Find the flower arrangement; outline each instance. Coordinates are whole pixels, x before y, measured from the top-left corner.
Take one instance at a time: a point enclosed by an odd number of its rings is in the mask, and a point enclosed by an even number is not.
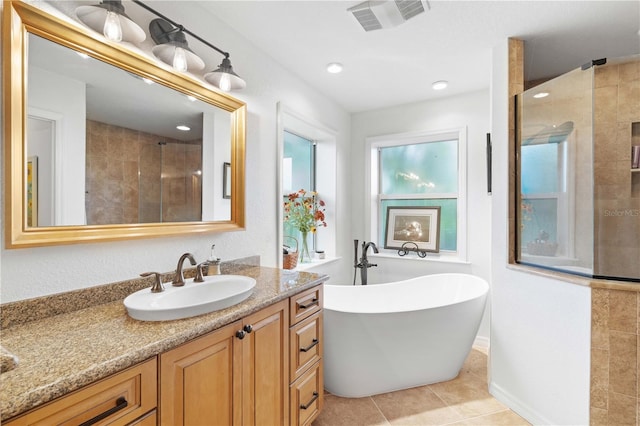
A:
[[[303,233],[313,232],[314,234],[319,226],[326,227],[324,210],[325,202],[319,199],[318,200],[316,191],[308,192],[302,188],[299,191],[289,194],[288,199],[284,205],[284,221],[289,223]]]
[[[305,189],[301,189],[288,195],[287,200],[284,205],[284,221],[288,223],[300,231],[302,235],[302,240],[299,258],[301,263],[310,262],[311,258],[308,249],[307,236],[309,232],[315,233],[319,226],[326,227],[324,210],[325,203],[317,197],[316,191],[307,192]]]

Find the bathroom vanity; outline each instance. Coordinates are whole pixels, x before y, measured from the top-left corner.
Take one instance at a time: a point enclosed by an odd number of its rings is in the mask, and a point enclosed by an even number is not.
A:
[[[20,360],[16,368],[0,375],[2,422],[12,426],[37,423],[169,425],[192,424],[287,424],[295,425],[310,424],[320,412],[323,402],[322,361],[322,284],[328,278],[322,275],[260,267],[246,267],[232,271],[256,279],[257,283],[253,295],[240,304],[212,313],[174,321],[147,322],[134,320],[127,315],[121,299],[4,327],[8,317],[23,308],[27,317],[37,304],[49,305],[57,300],[67,300],[73,304],[76,297],[85,298],[91,289],[82,290],[82,295],[53,295],[50,301],[26,301],[3,305],[3,346]],[[109,285],[93,291],[107,292]]]

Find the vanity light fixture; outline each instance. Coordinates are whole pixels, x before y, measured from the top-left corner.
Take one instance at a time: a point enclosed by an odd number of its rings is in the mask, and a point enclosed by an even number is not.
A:
[[[226,92],[233,90],[244,89],[246,86],[246,82],[234,72],[230,61],[228,57],[229,53],[224,52],[225,57],[217,69],[204,75],[205,80],[222,90]]]
[[[179,125],[175,127],[177,128],[176,129],[183,131],[189,131],[191,130],[190,127],[189,127],[185,125]]]
[[[539,92],[533,95],[533,97],[537,99],[543,98],[549,96],[549,93],[547,92]]]
[[[433,83],[432,84],[432,89],[435,90],[442,90],[448,87],[448,82],[444,80],[440,80]]]
[[[204,61],[189,48],[184,32],[183,28],[179,26],[174,26],[167,21],[161,18],[156,18],[149,23],[149,30],[151,37],[157,45],[152,48],[152,53],[163,62],[168,64],[178,71],[183,72],[190,70],[202,70],[205,66]]]
[[[343,65],[340,63],[336,62],[332,62],[327,65],[327,70],[329,73],[336,74],[342,72],[343,68]]]
[[[146,35],[143,29],[132,20],[125,13],[125,9],[120,0],[104,0],[96,5],[85,5],[77,7],[75,11],[79,20],[95,31],[103,34],[108,39],[112,41],[118,42],[122,41],[134,43],[140,43],[146,39]]]
[[[187,64],[187,68],[191,70],[191,65],[189,61],[194,59],[190,53],[201,61],[202,60],[189,49],[185,49],[186,41],[183,34],[187,34],[221,54],[225,57],[220,65],[216,70],[209,72],[204,75],[204,79],[221,90],[226,91],[246,88],[246,82],[234,72],[229,57],[229,53],[222,50],[203,39],[145,4],[138,0],[132,0],[132,1],[160,18],[164,23],[155,25],[161,27],[152,30],[150,24],[150,32],[152,32],[152,38],[157,42],[154,37],[154,30],[159,37],[162,29],[166,34],[169,44],[168,50],[164,48],[152,51],[154,54],[163,61],[175,67],[174,63],[183,69],[183,60],[180,58],[175,62],[177,47],[180,47],[184,52]],[[205,67],[204,62],[203,63],[201,69]],[[162,58],[160,51],[163,50]],[[184,44],[180,41],[184,39]],[[182,56],[182,51],[178,55]]]

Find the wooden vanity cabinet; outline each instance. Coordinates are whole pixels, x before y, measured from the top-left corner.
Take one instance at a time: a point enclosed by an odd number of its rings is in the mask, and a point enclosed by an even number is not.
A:
[[[104,379],[35,409],[21,416],[6,422],[6,426],[41,425],[83,425],[148,425],[155,424],[155,410],[157,403],[157,361],[155,357],[147,361]]]
[[[160,355],[160,425],[285,425],[289,423],[288,341],[289,305],[285,300]]]
[[[322,286],[316,286],[290,298],[290,381],[290,422],[291,426],[309,425],[316,419],[322,409],[324,400],[322,360],[323,348],[323,297]]]
[[[318,416],[323,403],[322,360],[322,286],[320,285],[274,304],[214,331],[183,344],[146,361],[35,409],[7,422],[9,426],[62,424],[77,425],[81,424],[142,426],[163,425],[171,426],[188,425],[241,425],[245,426],[308,425]]]

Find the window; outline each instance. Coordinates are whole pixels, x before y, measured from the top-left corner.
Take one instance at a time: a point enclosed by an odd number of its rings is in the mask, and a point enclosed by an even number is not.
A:
[[[316,169],[315,165],[316,161],[316,145],[314,141],[295,134],[288,131],[284,131],[284,139],[282,172],[283,190],[284,197],[283,202],[287,200],[287,195],[300,189],[304,189],[308,191],[316,191]],[[283,223],[284,235],[293,237],[300,241],[300,232],[286,222]]]
[[[567,185],[567,169],[568,145],[565,140],[560,143],[525,145],[521,146],[521,216],[520,235],[521,253],[540,254],[540,248],[531,242],[540,241],[549,241],[554,242],[553,251],[556,256],[568,256],[570,247],[568,243],[569,217],[569,209]]]
[[[453,256],[466,261],[466,202],[465,198],[466,180],[466,140],[464,130],[443,132],[393,135],[373,138],[368,141],[371,152],[370,171],[372,200],[371,205],[371,237],[382,247],[384,242],[387,208],[393,206],[437,206],[441,207],[440,224],[440,250],[443,256]]]

